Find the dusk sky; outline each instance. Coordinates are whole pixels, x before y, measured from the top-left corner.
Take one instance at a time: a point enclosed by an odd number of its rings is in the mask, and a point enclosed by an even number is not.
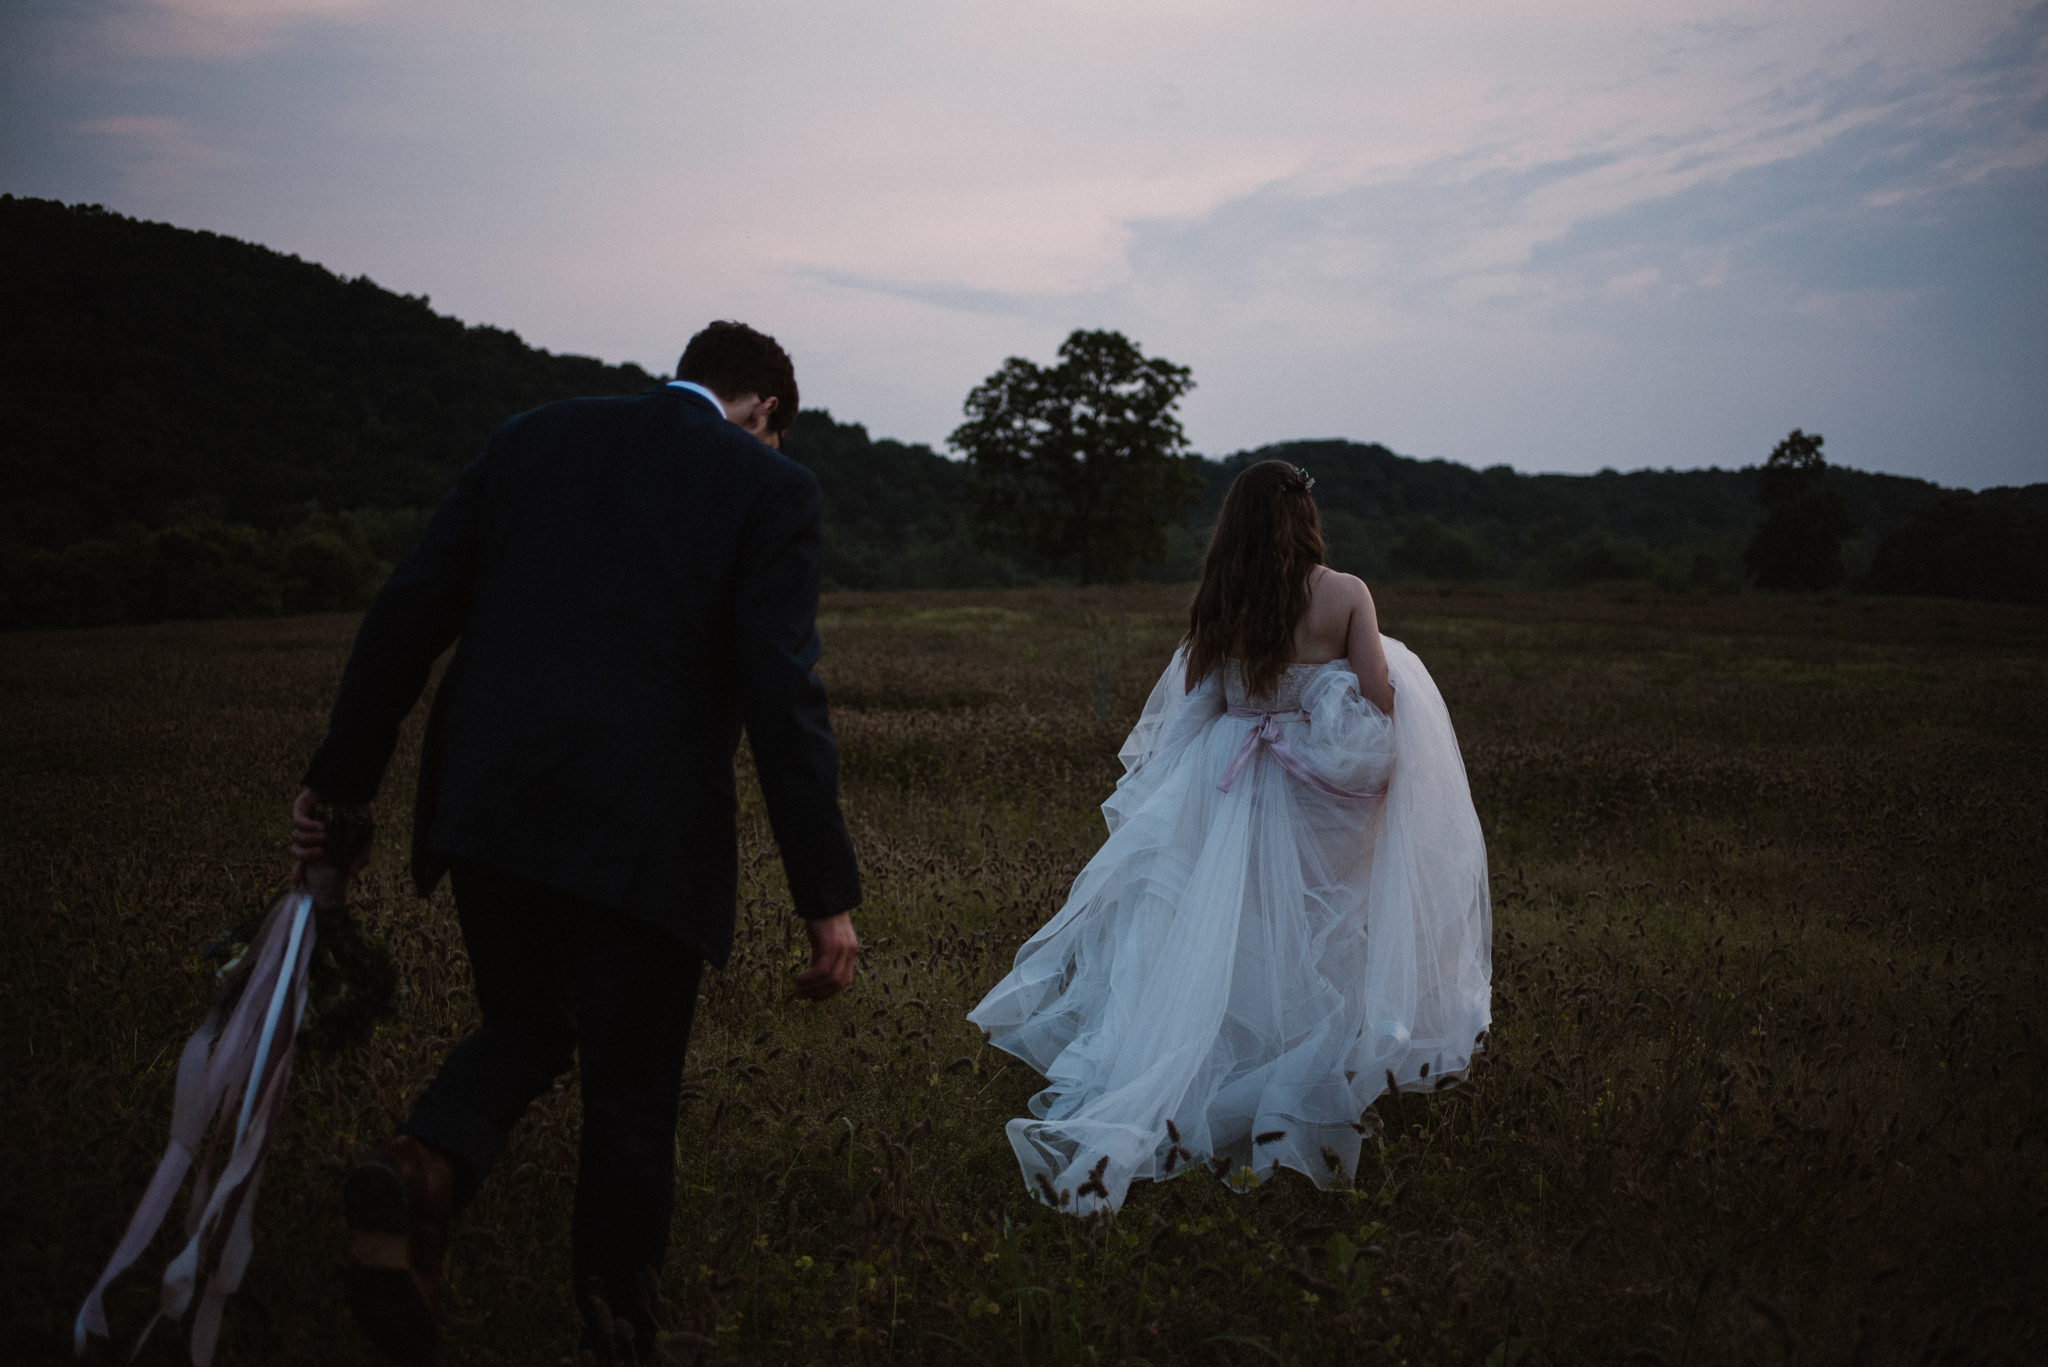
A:
[[[1196,373],[1183,415],[1195,448],[1211,456],[1286,438],[1347,436],[1411,454],[1528,471],[1755,464],[1793,426],[1822,431],[1834,461],[1970,487],[2048,481],[2048,3],[1600,0],[1311,3],[763,0],[728,5],[421,0],[9,0],[0,19],[0,189],[232,234],[431,300],[438,311],[515,330],[533,344],[668,371],[688,334],[710,317],[738,317],[777,334],[795,355],[805,401],[885,436],[942,444],[969,389],[1013,354],[1047,362],[1073,328],[1114,328]]]

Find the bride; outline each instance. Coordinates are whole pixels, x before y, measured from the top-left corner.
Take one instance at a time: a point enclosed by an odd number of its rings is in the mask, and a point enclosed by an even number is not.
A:
[[[1111,835],[1077,879],[1063,909],[1018,950],[1012,970],[968,1016],[996,1046],[1033,1066],[1049,1083],[1006,1128],[1030,1190],[1077,1215],[1118,1209],[1132,1180],[1170,1178],[1201,1164],[1247,1188],[1285,1165],[1324,1185],[1355,1175],[1366,1109],[1389,1086],[1425,1091],[1462,1077],[1490,1022],[1490,907],[1484,845],[1447,709],[1423,664],[1400,643],[1379,634],[1372,597],[1359,579],[1326,569],[1311,479],[1280,460],[1249,466],[1230,488],[1214,530],[1185,637],[1120,753],[1127,772],[1103,808]]]

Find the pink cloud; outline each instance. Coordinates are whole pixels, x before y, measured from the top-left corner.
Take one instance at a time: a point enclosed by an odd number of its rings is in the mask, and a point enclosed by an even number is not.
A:
[[[203,177],[240,165],[240,157],[198,136],[183,120],[167,116],[130,114],[113,116],[74,124],[73,131],[95,140],[95,155],[119,174],[126,192],[140,197],[182,194]]]
[[[296,27],[311,22],[357,22],[376,17],[392,8],[390,0],[144,0],[110,20],[110,35],[118,48],[141,57],[234,57],[268,48]]]

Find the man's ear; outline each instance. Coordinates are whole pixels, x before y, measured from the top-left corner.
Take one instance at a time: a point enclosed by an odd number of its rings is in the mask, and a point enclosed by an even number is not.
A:
[[[780,446],[771,436],[771,418],[780,403],[775,396],[748,396],[754,399],[753,406],[746,411],[744,421],[737,424],[750,435],[773,446]]]

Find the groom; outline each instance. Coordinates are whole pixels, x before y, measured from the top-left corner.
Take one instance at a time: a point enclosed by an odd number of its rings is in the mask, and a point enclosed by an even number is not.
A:
[[[819,485],[808,471],[773,448],[798,411],[792,362],[775,340],[739,323],[716,322],[689,340],[674,383],[632,396],[560,401],[510,419],[466,469],[363,619],[330,719],[294,810],[294,856],[317,859],[327,836],[315,804],[368,805],[437,656],[460,639],[432,705],[423,748],[413,831],[412,874],[423,897],[449,873],[483,1022],[449,1056],[397,1135],[355,1169],[344,1192],[353,1245],[347,1294],[358,1325],[389,1358],[412,1365],[432,1359],[449,1221],[475,1194],[525,1108],[578,1058],[584,1120],[572,1228],[572,1264],[587,1344],[605,1360],[596,1299],[632,1328],[641,1361],[652,1361],[653,1327],[646,1291],[668,1248],[679,1086],[702,963],[725,964],[732,943],[736,884],[734,754],[744,727],[812,957],[795,995],[822,1000],[850,983],[858,946],[848,913],[861,899],[853,850],[837,801],[837,749],[814,665],[821,542]]]

